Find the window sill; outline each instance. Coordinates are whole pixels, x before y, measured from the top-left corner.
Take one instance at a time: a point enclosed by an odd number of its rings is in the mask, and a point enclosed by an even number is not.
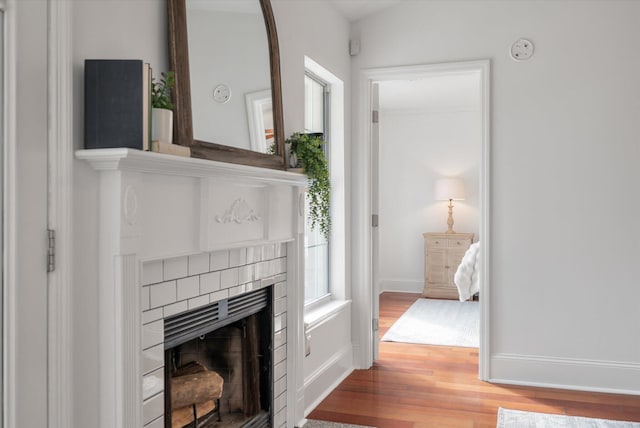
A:
[[[305,331],[309,331],[315,328],[315,327],[332,318],[346,308],[351,305],[351,300],[332,300],[321,305],[313,307],[312,309],[305,310],[304,317],[304,323]]]

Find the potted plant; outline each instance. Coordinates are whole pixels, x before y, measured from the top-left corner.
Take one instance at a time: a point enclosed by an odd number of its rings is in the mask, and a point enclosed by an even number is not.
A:
[[[173,129],[173,111],[174,105],[171,99],[171,91],[175,82],[175,78],[173,70],[165,73],[161,73],[161,77],[159,81],[152,80],[151,95],[152,117],[152,141],[157,141],[165,143],[172,143]]]
[[[309,179],[308,197],[310,210],[309,215],[312,228],[319,228],[324,237],[328,239],[331,225],[330,208],[330,180],[327,160],[323,148],[324,142],[321,137],[321,134],[314,134],[294,133],[286,142],[290,147],[290,162],[292,166],[302,168],[303,173],[307,175]]]

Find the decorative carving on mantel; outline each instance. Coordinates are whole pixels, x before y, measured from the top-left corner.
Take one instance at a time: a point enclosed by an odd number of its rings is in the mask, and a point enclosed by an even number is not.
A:
[[[138,200],[136,191],[134,187],[130,185],[128,185],[125,190],[123,204],[123,213],[127,223],[131,226],[135,224],[137,220],[138,206]]]
[[[239,224],[249,223],[261,220],[261,218],[249,204],[247,201],[242,198],[236,198],[222,216],[216,216],[216,222],[225,224],[233,222]]]

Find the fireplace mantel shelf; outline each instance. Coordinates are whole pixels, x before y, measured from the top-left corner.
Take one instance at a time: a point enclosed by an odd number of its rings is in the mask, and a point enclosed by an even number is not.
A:
[[[302,174],[285,171],[192,158],[171,155],[126,148],[79,150],[74,153],[78,159],[86,160],[96,171],[109,171],[122,170],[189,177],[212,177],[242,179],[249,181],[268,183],[277,183],[300,187],[307,186],[307,177]]]

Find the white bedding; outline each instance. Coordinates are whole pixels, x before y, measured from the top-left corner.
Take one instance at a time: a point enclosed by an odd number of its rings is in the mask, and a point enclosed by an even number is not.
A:
[[[466,301],[476,293],[479,292],[479,253],[480,251],[479,242],[477,242],[472,244],[466,252],[454,276],[454,281],[458,289],[460,301]]]

